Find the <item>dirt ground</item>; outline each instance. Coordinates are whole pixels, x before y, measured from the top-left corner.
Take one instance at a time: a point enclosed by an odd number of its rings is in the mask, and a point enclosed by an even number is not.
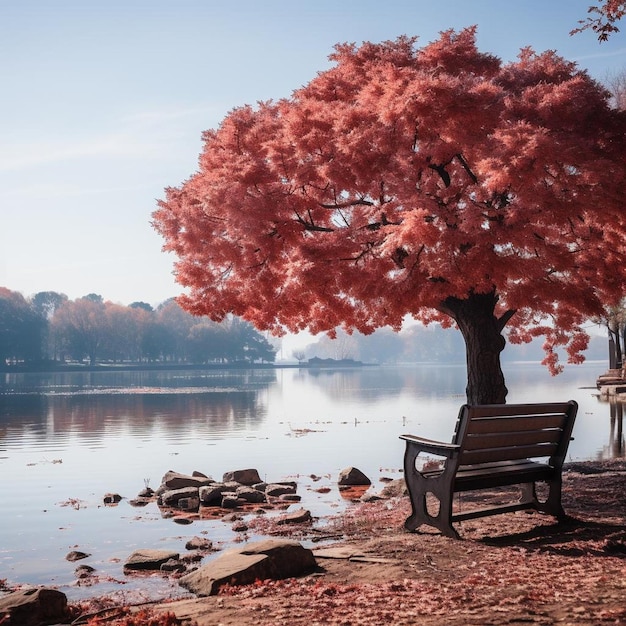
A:
[[[434,530],[408,534],[402,525],[409,512],[408,497],[401,496],[356,506],[329,522],[324,534],[342,538],[333,544],[333,559],[324,554],[330,542],[319,541],[317,551],[318,572],[304,578],[227,589],[218,596],[174,601],[149,608],[162,616],[169,612],[177,617],[170,622],[202,626],[287,624],[291,626],[411,624],[438,626],[529,624],[533,625],[572,624],[581,625],[626,624],[626,460],[570,464],[564,474],[563,504],[571,519],[558,525],[552,517],[520,511],[456,524],[463,540],[446,539]],[[288,536],[298,540],[316,537],[311,527],[290,528]],[[475,496],[464,495],[460,506],[471,507],[473,503],[500,495],[481,493]],[[270,533],[286,535],[284,526],[264,529]]]

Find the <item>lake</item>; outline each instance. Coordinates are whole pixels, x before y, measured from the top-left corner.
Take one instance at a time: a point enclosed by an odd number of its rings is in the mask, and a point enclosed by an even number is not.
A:
[[[139,509],[128,504],[146,484],[156,489],[167,469],[187,473],[198,470],[219,480],[230,469],[256,468],[264,481],[297,480],[303,505],[316,517],[339,511],[346,505],[335,486],[339,470],[349,466],[359,467],[379,490],[381,477],[400,478],[404,447],[398,436],[407,432],[449,442],[459,407],[464,402],[465,370],[463,366],[417,365],[401,367],[373,367],[326,369],[288,368],[237,370],[102,371],[92,372],[0,375],[0,482],[3,502],[0,532],[0,577],[11,583],[55,585],[72,599],[119,591],[124,559],[136,548],[184,549],[185,540],[200,533],[225,546],[236,537],[228,523],[202,520],[183,527],[163,518],[155,503]],[[622,418],[599,398],[594,381],[607,369],[604,362],[569,367],[557,378],[536,364],[504,364],[510,402],[534,402],[575,399],[580,406],[568,459],[585,460],[624,456]],[[76,586],[75,564],[64,560],[67,552],[77,549],[92,555],[85,562],[112,581],[89,588]],[[142,593],[151,598],[168,593],[158,577],[124,584],[125,593]],[[103,496],[112,491],[126,498],[116,507],[102,506]],[[323,478],[314,485],[332,488],[325,496],[313,491],[312,474]]]

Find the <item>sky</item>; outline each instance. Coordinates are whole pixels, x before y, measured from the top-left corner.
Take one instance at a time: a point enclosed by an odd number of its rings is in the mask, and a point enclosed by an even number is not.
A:
[[[167,186],[178,186],[195,172],[203,130],[216,127],[232,107],[286,97],[329,66],[328,56],[336,43],[391,40],[401,35],[418,36],[422,45],[437,38],[440,31],[478,25],[478,48],[512,62],[522,47],[531,46],[538,52],[551,48],[579,65],[600,81],[626,69],[626,27],[602,45],[591,31],[569,36],[594,0],[448,0],[444,3],[419,0],[0,0],[0,285],[29,297],[40,291],[57,291],[74,299],[93,292],[120,305],[142,300],[154,306],[183,291],[173,278],[173,257],[162,252],[162,238],[150,227],[151,215]]]

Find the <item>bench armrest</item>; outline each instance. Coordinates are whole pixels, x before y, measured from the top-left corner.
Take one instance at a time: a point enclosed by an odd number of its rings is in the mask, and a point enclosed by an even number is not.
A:
[[[409,444],[417,448],[419,452],[424,452],[434,454],[448,458],[452,457],[454,453],[460,450],[461,446],[457,444],[447,443],[441,442],[420,437],[413,435],[407,434],[399,436]]]

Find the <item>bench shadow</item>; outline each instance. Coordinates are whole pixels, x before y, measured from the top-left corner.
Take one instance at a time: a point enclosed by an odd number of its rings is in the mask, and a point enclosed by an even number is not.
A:
[[[626,558],[626,529],[624,525],[585,520],[569,517],[565,520],[550,524],[540,525],[528,530],[504,535],[492,536],[483,536],[475,541],[491,546],[522,547],[528,550],[564,556],[575,557],[584,555],[607,556]]]

